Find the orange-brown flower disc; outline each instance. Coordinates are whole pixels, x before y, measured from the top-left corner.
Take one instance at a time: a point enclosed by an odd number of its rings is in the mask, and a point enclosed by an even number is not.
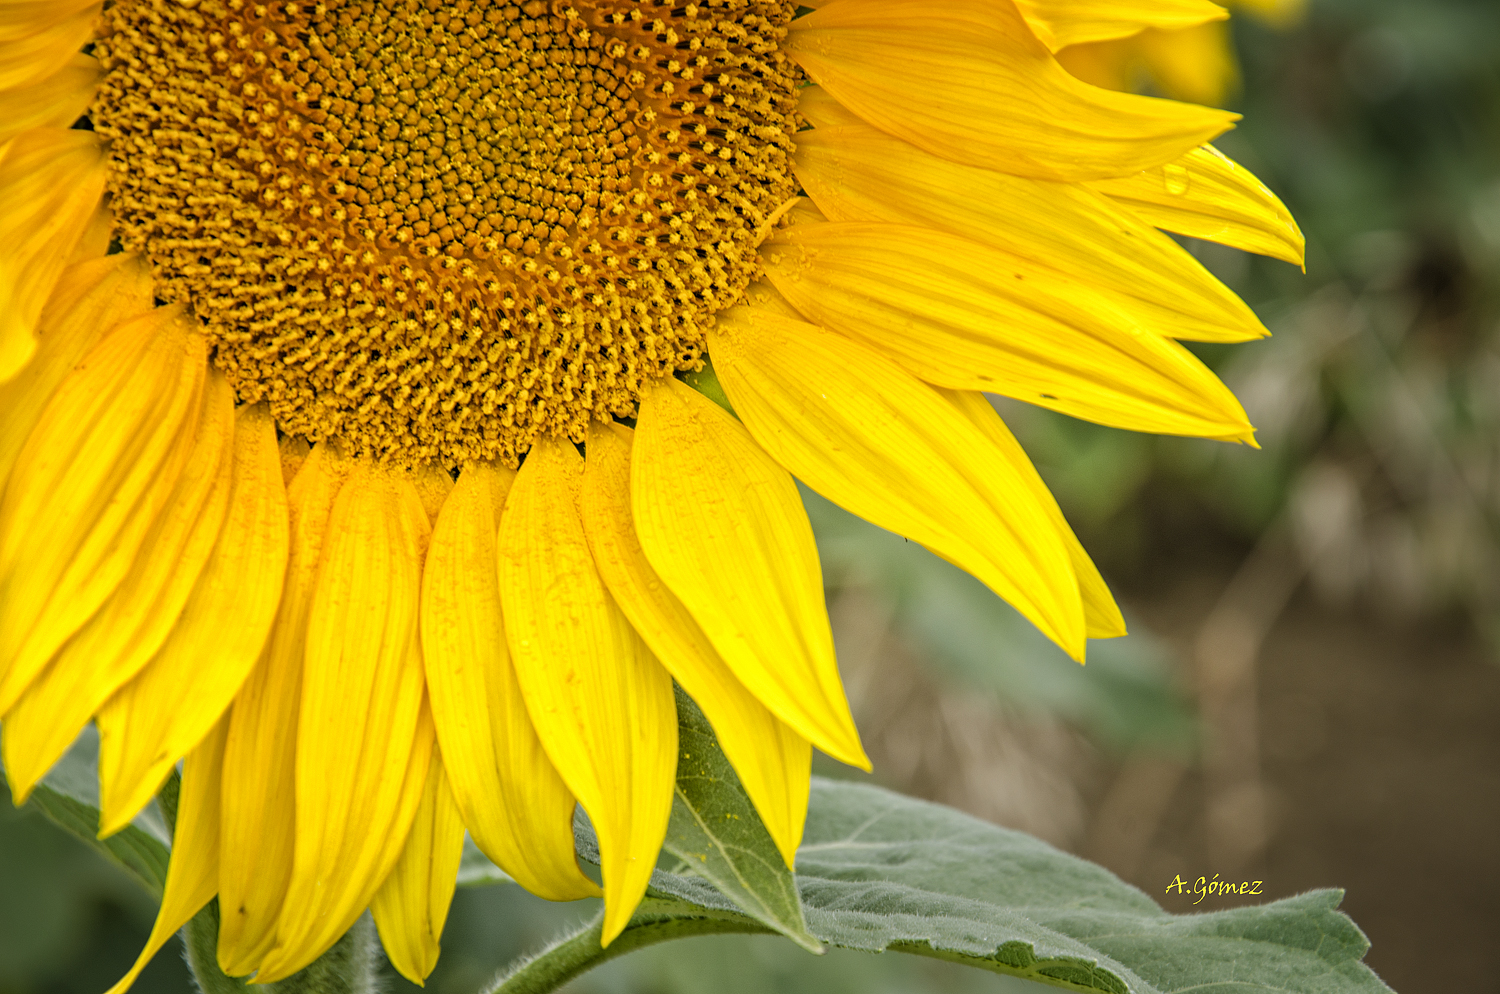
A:
[[[513,464],[541,432],[581,439],[589,419],[632,414],[643,382],[696,364],[712,315],[733,303],[755,275],[757,230],[797,191],[788,166],[799,72],[778,49],[796,5],[772,0],[710,0],[678,6],[661,0],[362,0],[256,3],[239,0],[119,0],[107,9],[95,52],[109,72],[90,114],[98,132],[112,139],[111,199],[119,242],[149,258],[160,296],[196,313],[241,401],[268,399],[281,429],[314,440],[337,436],[358,453],[407,464],[497,458]]]

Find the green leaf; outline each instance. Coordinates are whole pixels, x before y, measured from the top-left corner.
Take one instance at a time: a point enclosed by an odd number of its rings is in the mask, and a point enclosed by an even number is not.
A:
[[[1003,829],[951,809],[869,786],[814,778],[810,815],[796,873],[809,933],[832,945],[875,952],[897,951],[937,957],[1076,991],[1112,994],[1174,994],[1211,989],[1216,994],[1389,994],[1389,988],[1361,962],[1369,943],[1351,920],[1337,911],[1342,892],[1325,889],[1260,906],[1193,915],[1168,915],[1148,896],[1101,868],[1018,832]],[[765,924],[733,910],[731,902],[694,877],[658,870],[651,880],[650,898],[611,949],[601,951],[587,929],[529,960],[495,988],[496,994],[544,991],[623,951],[686,935],[769,931]],[[597,860],[585,822],[579,834],[581,855]]]
[[[1369,943],[1352,921],[1336,910],[1342,892],[1323,890],[1257,907],[1178,917],[1162,911],[1150,897],[1100,868],[1023,834],[998,827],[947,808],[867,786],[816,779],[798,875],[811,932],[832,944],[874,951],[893,949],[937,956],[1077,990],[1151,993],[1213,988],[1215,992],[1281,991],[1299,994],[1378,994],[1389,990],[1361,961]]]
[[[488,859],[466,833],[457,880],[457,887],[478,887],[515,882],[505,871]]]
[[[822,945],[807,932],[796,883],[719,744],[709,722],[688,695],[675,686],[679,724],[679,757],[673,811],[663,847],[680,861],[681,867],[706,879],[740,910],[812,952],[822,952]]]
[[[679,762],[672,814],[663,848],[676,862],[670,871],[654,871],[647,894],[672,906],[685,902],[699,913],[707,911],[744,919],[787,937],[810,951],[822,952],[822,944],[807,931],[794,877],[788,869],[720,747],[709,723],[691,699],[674,684],[679,718]],[[597,837],[582,807],[575,812],[574,831],[580,859],[599,865]]]
[[[101,841],[97,836],[99,823],[97,767],[98,735],[91,724],[33,791],[28,804],[124,869],[156,899],[160,900],[166,880],[171,834],[155,800],[125,829]]]

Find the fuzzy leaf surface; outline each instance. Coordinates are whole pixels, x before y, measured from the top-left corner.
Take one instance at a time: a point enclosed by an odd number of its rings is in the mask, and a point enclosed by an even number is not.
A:
[[[1370,944],[1354,923],[1337,909],[1343,892],[1324,889],[1259,906],[1188,915],[1169,915],[1148,896],[1104,869],[1033,838],[944,807],[866,785],[814,778],[809,821],[796,869],[808,933],[824,943],[873,952],[898,951],[946,959],[1067,989],[1108,994],[1177,994],[1207,990],[1220,994],[1386,994],[1391,990],[1361,961]],[[769,931],[766,925],[741,913],[703,877],[658,869],[647,894],[661,902],[640,917],[639,928],[662,930],[663,915],[677,922],[667,939],[702,933]],[[595,860],[586,821],[576,825],[582,857]],[[540,959],[530,966],[533,977],[546,972]],[[643,930],[633,947],[650,943]]]
[[[1354,923],[1337,910],[1342,891],[1320,890],[1260,906],[1189,915],[1168,915],[1147,895],[1099,867],[1032,838],[943,807],[873,787],[814,778],[809,824],[798,861],[798,877],[811,932],[831,944],[873,951],[892,949],[937,956],[1076,990],[1173,994],[1198,988],[1225,994],[1277,991],[1300,994],[1380,994],[1390,989],[1361,961],[1370,944]]]

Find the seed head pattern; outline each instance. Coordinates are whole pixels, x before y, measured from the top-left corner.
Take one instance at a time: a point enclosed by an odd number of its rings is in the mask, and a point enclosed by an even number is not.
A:
[[[491,459],[513,466],[541,432],[582,439],[589,420],[631,415],[646,380],[699,366],[706,329],[757,275],[756,241],[797,188],[789,167],[799,72],[779,48],[796,6],[771,0],[710,0],[673,7],[662,0],[364,0],[258,3],[241,0],[119,0],[107,9],[94,53],[108,72],[90,115],[97,131],[111,140],[110,202],[120,245],[149,259],[161,298],[187,306],[204,324],[219,365],[244,403],[268,399],[280,429],[313,442],[338,437],[353,453],[407,466]]]

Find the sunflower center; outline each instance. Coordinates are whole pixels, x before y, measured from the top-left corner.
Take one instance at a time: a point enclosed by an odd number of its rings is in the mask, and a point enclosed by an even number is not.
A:
[[[697,365],[706,327],[754,278],[757,231],[797,190],[788,166],[798,72],[778,47],[796,6],[774,0],[710,0],[675,7],[664,0],[337,0],[261,3],[239,0],[115,0],[94,51],[109,72],[91,114],[97,131],[111,139],[111,207],[121,245],[150,259],[162,298],[190,307],[210,334],[216,359],[245,403],[268,398],[281,429],[314,441],[336,436],[365,456],[457,466],[473,458],[515,461],[543,431],[581,439],[589,419],[632,414],[644,381]]]

